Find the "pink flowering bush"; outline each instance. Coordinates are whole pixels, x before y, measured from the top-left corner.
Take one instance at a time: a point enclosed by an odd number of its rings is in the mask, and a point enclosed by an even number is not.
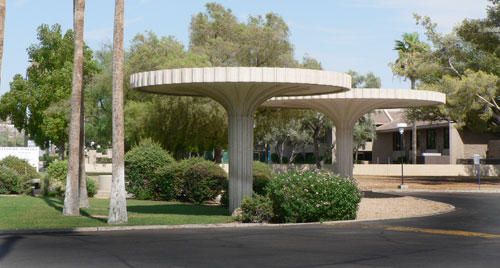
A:
[[[355,219],[359,203],[361,201],[362,193],[358,188],[356,182],[350,178],[344,178],[339,175],[325,171],[296,171],[292,172],[285,172],[275,175],[269,182],[266,188],[269,197],[272,202],[274,216],[272,222],[308,222],[325,221],[346,220]]]

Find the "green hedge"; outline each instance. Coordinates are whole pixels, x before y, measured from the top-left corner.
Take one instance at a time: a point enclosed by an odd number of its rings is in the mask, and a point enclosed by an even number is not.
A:
[[[8,156],[0,161],[0,167],[3,169],[0,173],[0,193],[5,194],[25,194],[29,192],[30,186],[27,182],[28,180],[40,178],[40,174],[36,170],[36,168],[32,166],[25,160],[12,156]]]
[[[262,162],[258,161],[254,161],[253,164],[253,191],[258,194],[264,195],[266,194],[265,189],[265,188],[268,183],[270,179],[274,174],[274,173],[270,167],[266,164]]]
[[[30,186],[26,182],[25,177],[18,174],[13,170],[4,166],[0,165],[0,194],[24,194],[28,192]]]
[[[220,194],[222,193],[227,180],[227,174],[218,164],[209,161],[205,161],[191,166],[184,172],[182,177],[183,185],[183,196],[181,196],[181,201],[188,201],[196,203],[202,203],[206,201],[213,200]]]
[[[158,179],[156,172],[158,169],[167,165],[175,162],[172,156],[158,144],[150,140],[144,140],[137,146],[125,154],[125,170],[126,188],[128,192],[132,194],[138,199],[154,199],[156,190],[155,187],[155,183]]]
[[[184,159],[178,162],[173,162],[162,167],[158,169],[157,168],[154,184],[155,189],[153,197],[155,199],[168,201],[173,200],[185,200],[185,193],[183,175],[186,171],[189,168],[193,165],[207,161],[202,158],[187,158],[189,159]]]
[[[273,210],[273,204],[271,200],[270,200],[268,196],[263,196],[256,194],[251,198],[247,196],[242,199],[241,210],[242,214],[237,219],[245,223],[255,223],[270,222],[274,215]]]
[[[17,158],[13,156],[9,156],[0,161],[0,165],[1,165],[8,168],[12,170],[21,176],[23,176],[25,180],[36,179],[40,178],[40,174],[36,171],[36,168],[30,165],[26,160]]]

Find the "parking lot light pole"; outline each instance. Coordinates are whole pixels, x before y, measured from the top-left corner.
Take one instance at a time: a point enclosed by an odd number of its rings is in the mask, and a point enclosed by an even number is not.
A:
[[[400,141],[401,163],[401,185],[399,185],[400,190],[401,189],[405,189],[409,187],[408,186],[404,184],[404,177],[403,164],[404,154],[403,156],[404,148],[404,128],[408,127],[406,123],[398,123],[397,126],[399,129],[400,137],[401,143]]]

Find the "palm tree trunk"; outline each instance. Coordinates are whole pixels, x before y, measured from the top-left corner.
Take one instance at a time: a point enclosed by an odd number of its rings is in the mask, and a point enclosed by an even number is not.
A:
[[[2,59],[3,55],[4,39],[4,33],[6,13],[6,0],[0,0],[0,72],[1,74]],[[0,77],[0,83],[1,81],[1,75]]]
[[[88,198],[87,184],[87,180],[85,170],[85,150],[84,152],[85,144],[85,140],[84,117],[84,90],[82,90],[81,99],[81,105],[80,128],[80,151],[79,184],[79,204],[80,208],[89,208],[90,206]]]
[[[115,8],[113,42],[113,71],[112,94],[112,103],[113,107],[112,114],[112,122],[113,130],[112,139],[113,143],[112,170],[112,185],[110,201],[110,207],[108,219],[108,223],[113,224],[118,224],[128,222],[126,202],[124,160],[124,122],[123,99],[123,63],[124,59],[123,44],[124,20],[124,0],[115,0]]]
[[[83,80],[83,36],[84,18],[85,0],[74,0],[74,30],[75,34],[74,41],[74,57],[73,78],[71,100],[71,112],[69,150],[68,172],[67,177],[65,198],[63,211],[63,215],[80,215],[79,191],[80,169],[80,157],[81,159],[80,148],[81,144],[80,139],[81,119]]]

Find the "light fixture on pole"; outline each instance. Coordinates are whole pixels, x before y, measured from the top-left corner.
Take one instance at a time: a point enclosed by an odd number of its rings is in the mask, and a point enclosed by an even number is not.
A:
[[[403,156],[404,150],[404,128],[408,127],[406,123],[398,123],[397,126],[399,128],[400,138],[400,145],[401,159],[400,157],[401,163],[401,185],[399,185],[399,188],[402,189],[408,188],[408,186],[404,184],[404,179],[403,164],[404,154]]]

